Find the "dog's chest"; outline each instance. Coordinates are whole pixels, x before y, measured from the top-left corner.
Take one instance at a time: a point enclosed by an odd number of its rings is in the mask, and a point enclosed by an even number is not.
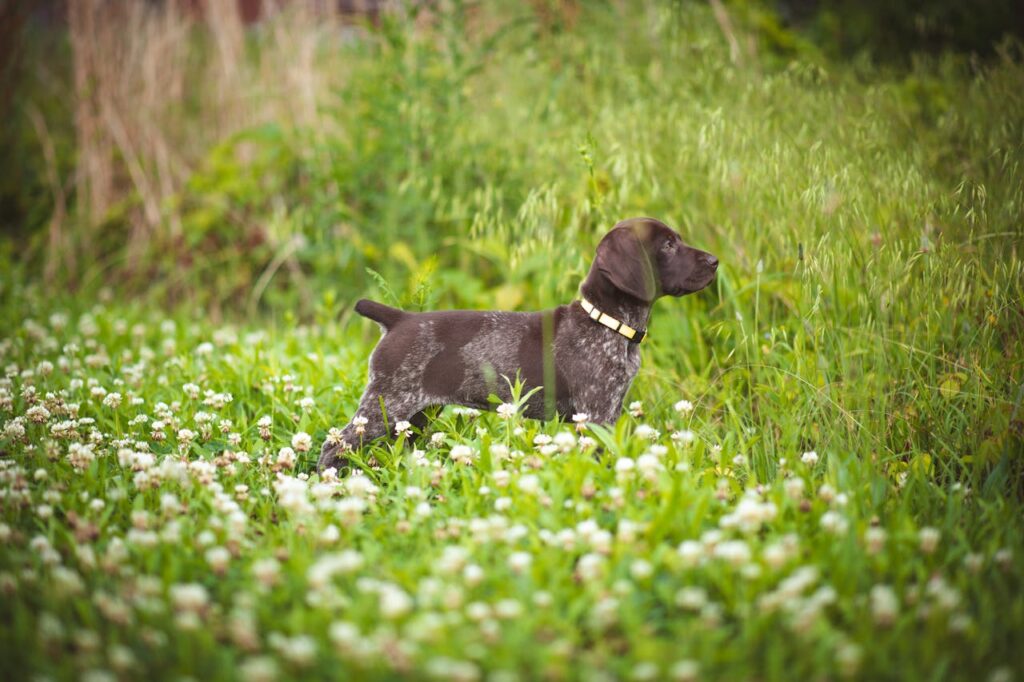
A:
[[[572,392],[577,401],[590,405],[606,401],[620,402],[639,370],[641,357],[638,345],[628,342],[622,337],[607,330],[584,323],[574,334],[567,335],[569,342],[559,349],[561,357],[571,366],[570,376],[574,378]]]

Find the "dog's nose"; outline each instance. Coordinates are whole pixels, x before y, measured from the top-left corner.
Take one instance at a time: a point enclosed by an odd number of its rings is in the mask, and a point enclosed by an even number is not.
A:
[[[703,256],[703,260],[710,269],[715,270],[717,269],[719,262],[717,258],[713,255],[706,252]]]

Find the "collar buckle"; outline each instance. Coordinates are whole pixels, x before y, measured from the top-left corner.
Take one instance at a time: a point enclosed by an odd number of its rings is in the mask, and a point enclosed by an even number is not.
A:
[[[586,314],[593,320],[603,325],[625,337],[629,342],[639,344],[647,335],[647,329],[635,329],[625,324],[619,320],[599,310],[584,298],[581,297],[581,305]]]

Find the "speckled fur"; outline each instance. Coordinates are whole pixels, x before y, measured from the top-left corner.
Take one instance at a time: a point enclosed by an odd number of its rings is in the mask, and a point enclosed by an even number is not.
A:
[[[509,383],[521,378],[527,391],[539,388],[525,406],[524,416],[545,419],[556,415],[569,420],[575,413],[585,413],[593,423],[612,424],[621,413],[623,400],[640,367],[640,347],[618,333],[590,319],[578,301],[544,312],[450,311],[411,313],[363,300],[355,310],[379,323],[384,333],[369,361],[369,381],[352,421],[341,430],[340,437],[325,441],[319,463],[320,470],[342,465],[345,451],[387,434],[387,427],[405,419],[422,426],[424,408],[454,403],[485,409],[494,407],[487,399],[493,394],[506,401],[512,397]],[[593,266],[580,291],[602,311],[637,329],[646,327],[653,301],[665,294],[679,296],[701,289],[712,280],[718,261],[710,254],[685,246],[673,230],[653,219],[635,219],[621,223],[601,240]],[[366,419],[365,424],[355,424],[356,418]]]

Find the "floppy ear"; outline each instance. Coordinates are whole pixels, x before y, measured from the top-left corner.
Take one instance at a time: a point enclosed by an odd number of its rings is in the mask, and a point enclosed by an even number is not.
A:
[[[640,300],[648,302],[653,301],[657,294],[656,267],[644,246],[641,237],[632,226],[621,226],[608,233],[598,246],[595,259],[595,266],[618,289]]]

